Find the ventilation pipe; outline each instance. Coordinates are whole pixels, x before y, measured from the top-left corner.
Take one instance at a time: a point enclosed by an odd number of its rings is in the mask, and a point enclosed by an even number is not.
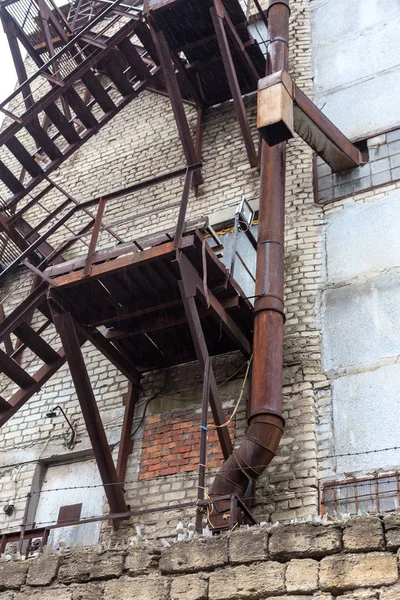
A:
[[[283,433],[284,423],[282,412],[284,293],[284,242],[285,196],[286,142],[270,147],[262,140],[260,175],[260,193],[256,280],[256,299],[254,309],[254,328],[253,361],[249,415],[249,425],[246,438],[238,449],[229,458],[216,476],[210,491],[210,497],[216,509],[210,516],[213,525],[217,528],[226,526],[226,519],[230,504],[227,500],[217,502],[220,497],[236,493],[243,498],[250,482],[257,480],[275,455]],[[288,68],[289,0],[271,0],[267,11],[269,38],[269,50],[267,60],[267,75]]]

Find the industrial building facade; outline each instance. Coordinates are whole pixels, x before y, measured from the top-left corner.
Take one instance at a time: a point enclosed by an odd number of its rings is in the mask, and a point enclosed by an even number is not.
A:
[[[69,70],[44,43],[53,72],[25,59],[26,78],[33,77],[30,94],[24,88],[5,105],[1,138],[1,238],[4,270],[0,286],[4,319],[1,325],[0,488],[2,550],[25,536],[52,544],[95,545],[107,539],[135,535],[135,525],[150,539],[174,537],[177,521],[224,530],[245,522],[305,520],[319,516],[396,511],[399,502],[398,391],[400,382],[397,299],[399,293],[400,119],[396,91],[400,72],[396,33],[400,18],[400,5],[384,0],[295,0],[269,3],[209,2],[197,21],[184,13],[191,0],[141,4],[92,2],[91,17],[115,36],[115,47],[109,52],[104,28],[98,35],[90,20],[74,25],[88,70],[68,88]],[[257,289],[260,267],[256,238],[263,228],[260,206],[260,170],[265,189],[276,171],[263,172],[263,147],[275,137],[283,127],[257,128],[257,84],[260,108],[264,91],[282,94],[283,115],[289,85],[296,132],[286,144],[284,267],[283,413],[266,410],[273,426],[284,430],[274,458],[250,465],[239,449],[248,435],[248,420],[260,416],[249,410],[256,371],[269,378],[269,367],[261,368],[252,345],[254,316],[268,311],[283,322],[280,300],[272,289]],[[238,470],[249,482],[247,490],[213,505],[213,481],[225,463],[225,482]],[[288,67],[270,68],[264,58],[280,63],[273,46],[288,46],[277,30],[289,9]],[[2,22],[19,24],[18,3],[23,12],[26,0],[3,2]],[[192,37],[190,48],[178,39],[182,28],[214,27],[215,32]],[[133,82],[114,66],[121,52],[137,75]],[[275,248],[265,259],[267,271],[283,233],[269,230],[266,243]],[[35,117],[48,119],[41,148],[31,151],[39,136]],[[118,21],[118,11],[138,15],[138,25]],[[264,76],[283,71],[291,76],[262,84]],[[50,39],[63,36],[50,17]],[[27,40],[39,53],[35,32],[27,31]],[[316,116],[310,127],[302,115],[309,109]],[[56,130],[63,131],[68,150],[59,145]],[[50,103],[41,106],[43,84]],[[335,151],[345,162],[338,169]],[[100,20],[100,9],[112,11]]]

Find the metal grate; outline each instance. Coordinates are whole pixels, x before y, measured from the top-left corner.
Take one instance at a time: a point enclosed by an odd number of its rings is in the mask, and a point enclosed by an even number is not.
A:
[[[337,482],[329,482],[322,484],[321,497],[321,515],[325,514],[333,516],[340,514],[360,515],[366,513],[373,513],[392,512],[400,508],[400,471],[383,474],[376,474],[371,476],[360,478],[352,478]]]

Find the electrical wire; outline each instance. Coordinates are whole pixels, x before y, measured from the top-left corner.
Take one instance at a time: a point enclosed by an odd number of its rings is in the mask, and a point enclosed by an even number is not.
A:
[[[252,354],[250,358],[247,362],[247,367],[244,379],[243,380],[240,393],[232,414],[226,422],[220,425],[211,424],[207,428],[216,429],[226,427],[231,423],[238,409],[242,399],[244,392],[245,387],[248,377],[253,357]]]

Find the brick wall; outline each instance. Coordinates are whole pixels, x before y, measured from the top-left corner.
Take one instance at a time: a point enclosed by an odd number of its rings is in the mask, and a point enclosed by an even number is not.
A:
[[[145,422],[140,467],[140,480],[156,477],[196,471],[198,470],[199,458],[200,429],[198,416],[193,408],[185,410],[174,410],[148,417]],[[218,435],[211,418],[208,425],[207,454],[207,464],[209,468],[222,466],[223,458],[218,439]],[[234,422],[228,424],[231,438],[234,434]],[[225,418],[229,420],[229,414]]]
[[[321,366],[321,335],[318,310],[324,260],[322,247],[324,220],[323,209],[313,204],[312,153],[303,141],[297,138],[288,143],[287,165],[285,294],[286,298],[286,318],[284,349],[284,413],[286,428],[277,456],[257,483],[253,511],[260,520],[281,520],[307,517],[318,512],[317,441],[318,412],[320,393],[329,392],[329,383]],[[184,160],[168,99],[145,91],[54,173],[54,178],[80,201],[181,166]],[[67,366],[65,366],[0,431],[2,450],[0,454],[0,506],[17,490],[16,514],[1,523],[0,530],[18,528],[25,505],[25,492],[31,488],[35,463],[53,464],[57,460],[72,461],[90,454],[90,448]],[[148,477],[148,469],[141,475],[149,420],[158,415],[183,413],[177,420],[187,421],[186,411],[193,412],[191,422],[199,424],[202,376],[195,363],[170,370],[165,398],[151,402],[145,422],[135,434],[133,451],[129,458],[126,480],[126,499],[134,509],[144,511],[138,518],[147,535],[171,535],[178,519],[193,519],[197,490],[197,472],[181,470],[182,453],[167,466],[176,473]],[[249,167],[232,102],[208,110],[203,141],[204,184],[200,187],[198,197],[190,197],[188,218],[210,215],[212,224],[232,217],[238,202],[243,196],[257,204],[259,189],[259,173]],[[119,200],[104,219],[136,215],[152,207],[154,215],[128,223],[117,230],[125,241],[175,224],[176,209],[170,207],[181,197],[182,181],[173,181]],[[84,345],[83,352],[110,444],[116,457],[123,413],[122,396],[127,391],[127,382],[108,361],[89,345]],[[309,4],[302,0],[292,0],[291,8],[290,70],[297,84],[308,94],[312,93]],[[7,280],[2,291],[7,315],[28,292],[32,277],[22,270]],[[67,430],[62,416],[49,421],[44,414],[60,402],[78,429],[79,444],[70,452],[62,436]],[[139,424],[146,401],[162,388],[165,372],[146,374],[134,426]],[[235,353],[214,359],[217,381],[221,384],[243,364],[243,357]],[[242,371],[221,388],[224,409],[230,415],[244,378]],[[246,393],[235,420],[235,444],[240,444],[246,430]],[[244,99],[255,141],[255,96]],[[55,246],[72,233],[63,228],[51,241]],[[48,210],[61,199],[53,193],[45,200]],[[173,508],[167,512],[145,514],[145,510],[162,506]],[[190,127],[194,129],[196,114],[186,106]],[[210,485],[217,467],[209,465],[206,486]],[[194,397],[185,403],[171,399],[179,395]],[[37,224],[40,215],[27,213],[27,220]],[[193,509],[179,509],[180,502],[193,502]],[[122,526],[122,536],[135,525],[133,521]],[[82,243],[74,252],[81,254],[87,250]],[[111,535],[105,525],[104,535]],[[73,231],[82,223],[74,223]]]
[[[398,600],[400,594],[399,571],[397,552],[400,545],[400,523],[397,515],[390,515],[382,519],[375,517],[362,518],[328,526],[307,524],[272,527],[265,526],[234,532],[229,535],[173,543],[167,548],[142,542],[135,546],[131,540],[113,549],[95,551],[84,549],[61,554],[56,552],[47,553],[38,558],[13,562],[0,561],[0,600],[49,600],[55,597],[65,600],[127,600],[134,597],[140,600],[253,600],[264,598],[292,600]]]

